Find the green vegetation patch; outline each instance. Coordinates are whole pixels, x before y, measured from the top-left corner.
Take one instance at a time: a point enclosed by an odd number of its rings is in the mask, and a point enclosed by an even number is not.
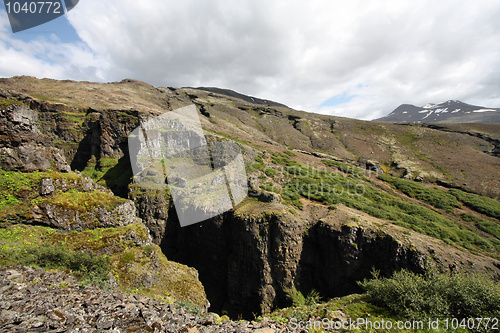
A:
[[[113,276],[118,283],[118,289],[125,292],[144,294],[168,302],[189,302],[199,307],[206,305],[206,296],[202,285],[197,279],[196,271],[186,266],[167,260],[157,245],[137,245],[150,243],[147,228],[141,223],[121,227],[109,228],[102,228],[82,231],[60,232],[52,228],[46,227],[23,225],[15,225],[0,229],[0,265],[24,265],[47,268],[70,269],[74,275],[84,283],[92,282],[102,285]]]
[[[409,196],[415,198],[431,205],[439,209],[442,209],[450,213],[454,212],[454,208],[461,208],[461,205],[457,201],[456,197],[449,193],[448,191],[429,187],[411,180],[402,179],[390,176],[386,174],[380,174],[377,178],[391,183],[395,188]]]
[[[460,215],[461,217],[464,221],[474,223],[479,229],[492,235],[499,239],[500,239],[500,224],[483,219],[477,217],[469,214],[464,213]]]
[[[444,241],[449,244],[455,244],[475,252],[481,252],[494,257],[499,257],[498,247],[493,239],[483,237],[473,228],[457,223],[422,205],[401,199],[383,191],[374,188],[362,178],[360,179],[355,169],[354,173],[335,172],[323,169],[316,169],[295,161],[289,161],[285,174],[287,178],[280,193],[285,203],[295,205],[300,208],[300,196],[325,203],[330,206],[338,204],[343,204],[378,218],[391,221],[395,224]],[[418,185],[414,187],[404,187],[409,193],[412,189],[415,196],[431,201],[427,196],[436,197],[440,205],[449,209],[458,205],[457,201],[445,191],[429,189]],[[336,167],[344,166],[334,163]],[[406,181],[401,185],[406,186]]]
[[[75,210],[83,212],[87,212],[99,207],[103,207],[109,211],[126,202],[126,200],[115,196],[109,193],[97,190],[90,192],[81,192],[74,190],[70,190],[67,192],[62,192],[51,198],[43,199],[35,201],[39,204],[43,202],[55,205],[67,209]]]
[[[278,172],[274,169],[270,168],[266,168],[265,167],[264,172],[268,177],[272,177]]]
[[[85,283],[96,283],[102,286],[109,278],[110,268],[110,261],[108,256],[104,255],[93,255],[87,252],[81,251],[69,251],[68,248],[60,243],[54,243],[48,240],[55,234],[55,231],[49,228],[42,227],[20,226],[19,225],[6,228],[0,228],[0,264],[5,266],[12,265],[19,265],[39,267],[46,269],[69,269]],[[45,242],[40,240],[45,238]]]
[[[282,165],[286,165],[289,161],[289,155],[280,153],[272,153],[271,155],[271,159],[274,164]]]
[[[439,273],[431,268],[426,275],[420,275],[403,270],[395,273],[391,278],[380,277],[378,273],[374,271],[374,278],[360,283],[374,303],[382,305],[407,318],[418,320],[426,320],[430,318],[455,318],[459,319],[496,317],[500,312],[500,282],[495,282],[491,278],[475,273],[458,272],[454,273]]]
[[[260,184],[260,188],[264,190],[276,193],[279,193],[279,189],[271,182],[267,182],[261,185]]]
[[[330,160],[322,160],[322,161],[325,165],[337,168],[341,172],[353,175],[364,176],[366,172],[366,171],[359,168],[351,164],[344,163],[336,161]]]
[[[26,173],[0,170],[0,222],[11,221],[15,221],[29,216],[32,205],[32,200],[39,198],[39,185],[42,178],[50,178],[56,181],[64,181],[69,189],[78,187],[81,181],[80,176],[73,173],[62,173],[51,171]]]
[[[99,184],[109,188],[117,195],[124,197],[126,197],[128,190],[128,186],[132,181],[132,172],[130,163],[127,157],[123,157],[119,159],[103,157],[96,161],[95,158],[90,159],[82,173],[90,178]]]
[[[494,218],[500,219],[500,202],[490,198],[472,193],[465,192],[457,189],[451,189],[450,192],[453,195],[460,201],[470,208],[478,212]]]
[[[5,108],[10,107],[12,105],[25,105],[25,104],[16,100],[9,99],[5,99],[0,101],[0,108],[4,109]]]
[[[344,297],[331,299],[327,302],[319,303],[319,294],[311,291],[307,297],[301,296],[297,293],[299,301],[295,302],[293,306],[277,310],[268,315],[271,320],[286,322],[292,324],[292,320],[306,322],[311,319],[318,318],[326,318],[334,323],[339,320],[338,313],[340,312],[348,316],[355,322],[359,319],[365,319],[369,318],[372,322],[376,321],[381,322],[383,319],[385,322],[390,321],[394,323],[400,320],[404,320],[403,316],[393,313],[386,307],[373,304],[367,295],[354,294]],[[375,332],[362,326],[355,332]],[[315,294],[318,298],[310,297],[311,293]],[[321,332],[321,330],[308,330],[312,332]],[[398,330],[398,332],[414,332],[412,331],[404,331]],[[384,330],[379,331],[384,332]]]

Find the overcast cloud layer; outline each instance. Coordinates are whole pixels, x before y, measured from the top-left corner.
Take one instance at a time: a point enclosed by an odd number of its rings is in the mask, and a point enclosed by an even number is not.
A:
[[[365,119],[372,119],[385,115],[402,103],[421,105],[453,99],[490,107],[500,107],[500,1],[465,1],[247,1],[183,0],[168,1],[146,0],[82,0],[67,16],[81,40],[63,43],[54,35],[34,41],[22,42],[11,32],[5,12],[0,12],[0,76],[27,75],[65,79],[100,81],[118,81],[124,78],[132,78],[145,81],[156,86],[216,86],[276,101],[307,111]]]

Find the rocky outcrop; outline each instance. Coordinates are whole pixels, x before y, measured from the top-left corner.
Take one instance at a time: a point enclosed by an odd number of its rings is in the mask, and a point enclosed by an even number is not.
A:
[[[117,111],[113,110],[99,111],[89,109],[86,113],[82,127],[84,128],[84,137],[79,143],[78,149],[73,156],[70,156],[72,169],[83,170],[89,161],[93,158],[97,160],[104,157],[118,159],[124,156],[128,151],[127,144],[127,137],[134,128],[138,126],[139,122],[139,113],[136,111]]]
[[[146,225],[150,232],[154,243],[160,244],[165,234],[165,229],[169,214],[169,209],[171,205],[170,196],[166,190],[144,190],[134,184],[130,184],[130,189],[129,198],[134,202],[137,209],[138,216],[142,216],[142,222]]]
[[[0,106],[0,167],[5,170],[13,170],[27,172],[51,169],[66,172],[71,171],[64,156],[59,149],[45,143],[45,137],[41,131],[37,112],[30,109],[25,105],[20,103],[13,103],[7,106]]]
[[[43,212],[43,217],[39,217],[34,221],[62,230],[69,230],[82,231],[86,229],[103,228],[115,227],[127,225],[138,221],[134,204],[130,201],[125,201],[112,209],[101,207],[97,207],[83,211],[76,209],[71,209],[65,208],[59,205],[46,203],[41,204],[39,211]]]
[[[46,225],[61,230],[69,230],[82,231],[86,229],[117,227],[141,221],[136,215],[136,208],[132,201],[114,196],[109,190],[97,184],[89,178],[73,172],[62,173],[53,171],[46,172],[28,173],[14,172],[4,173],[4,177],[8,180],[8,185],[0,186],[0,191],[10,190],[17,201],[6,207],[11,213],[7,213],[7,220],[11,222],[38,225]]]
[[[136,294],[125,294],[116,290],[103,290],[91,285],[81,286],[75,278],[65,272],[57,271],[45,272],[41,269],[36,269],[19,266],[12,268],[0,267],[0,287],[1,291],[0,302],[0,331],[58,332],[70,331],[149,332],[249,332],[260,329],[264,332],[276,332],[280,329],[284,328],[285,324],[267,321],[259,323],[244,321],[235,322],[221,319],[218,315],[213,314],[203,315],[192,313],[180,307]]]

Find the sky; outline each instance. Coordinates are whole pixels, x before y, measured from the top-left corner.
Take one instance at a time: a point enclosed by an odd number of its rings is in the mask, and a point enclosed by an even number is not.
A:
[[[231,89],[241,93],[282,103],[298,110],[368,120],[384,116],[401,104],[425,105],[453,99],[488,107],[500,107],[500,1],[494,0],[419,0],[363,1],[309,0],[162,0],[80,0],[77,6],[65,15],[45,24],[22,32],[12,33],[4,6],[0,5],[0,77],[27,75],[43,78],[111,82],[129,78],[164,87],[209,86]]]

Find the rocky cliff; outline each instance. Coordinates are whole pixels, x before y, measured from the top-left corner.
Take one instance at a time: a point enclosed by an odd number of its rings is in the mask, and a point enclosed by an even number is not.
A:
[[[500,193],[497,146],[499,125],[443,125],[438,127],[383,124],[309,114],[293,110],[278,104],[252,103],[241,98],[209,90],[161,88],[130,80],[108,84],[17,78],[0,80],[0,137],[0,164],[4,178],[12,177],[12,182],[3,182],[2,193],[11,191],[12,197],[2,194],[2,220],[8,229],[19,223],[37,228],[49,227],[74,232],[81,237],[66,241],[72,251],[84,249],[83,240],[93,239],[90,229],[107,230],[91,250],[98,254],[111,256],[112,271],[120,288],[174,301],[187,299],[206,309],[205,291],[213,311],[226,311],[231,315],[249,317],[291,304],[290,290],[318,291],[324,299],[360,291],[356,282],[368,277],[373,267],[386,275],[403,268],[422,273],[429,264],[444,270],[481,271],[498,278],[500,274],[500,241],[494,227],[498,223],[496,198]],[[190,104],[197,105],[206,134],[218,139],[233,139],[241,146],[249,178],[249,197],[232,210],[205,222],[181,228],[168,190],[145,190],[133,184],[126,137],[137,125],[166,111]],[[358,195],[331,195],[317,188],[325,182],[346,190],[365,189]],[[462,196],[475,195],[493,208],[488,210],[450,195],[449,187]],[[61,235],[35,229],[50,241],[61,241]],[[392,178],[380,178],[380,174],[404,178],[408,183],[397,184]],[[443,197],[448,205],[435,203]],[[300,174],[292,174],[288,167],[293,167]],[[190,288],[182,280],[190,281]]]

